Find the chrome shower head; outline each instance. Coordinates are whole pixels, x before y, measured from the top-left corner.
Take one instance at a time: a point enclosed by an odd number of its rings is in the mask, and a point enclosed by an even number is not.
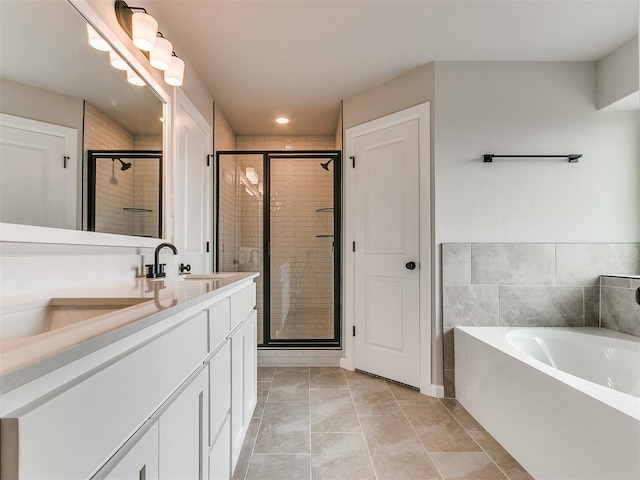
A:
[[[112,161],[118,160],[121,164],[121,171],[125,171],[132,167],[132,163],[126,162],[119,158],[113,158]]]
[[[323,169],[327,171],[329,171],[329,166],[330,164],[333,160],[333,158],[332,158],[327,161],[328,162],[322,163],[320,164]]]

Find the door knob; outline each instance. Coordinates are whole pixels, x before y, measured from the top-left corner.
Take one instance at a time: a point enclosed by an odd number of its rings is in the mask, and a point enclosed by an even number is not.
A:
[[[414,270],[416,267],[416,263],[412,261],[410,261],[406,263],[405,267],[409,270]]]

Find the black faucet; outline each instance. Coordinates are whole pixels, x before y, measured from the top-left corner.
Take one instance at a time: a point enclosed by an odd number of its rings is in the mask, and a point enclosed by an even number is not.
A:
[[[177,248],[171,243],[166,242],[158,245],[155,250],[154,257],[154,264],[149,264],[145,265],[147,271],[146,278],[162,278],[166,276],[166,274],[164,270],[165,264],[159,264],[159,254],[161,249],[165,247],[170,248],[173,252],[174,256],[178,254]]]

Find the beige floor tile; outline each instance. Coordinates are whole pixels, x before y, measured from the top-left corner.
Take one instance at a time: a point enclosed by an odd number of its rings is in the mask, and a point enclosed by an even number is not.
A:
[[[366,416],[360,418],[365,439],[369,449],[376,473],[379,480],[416,480],[439,479],[440,477],[424,448],[419,441],[410,425],[404,417],[384,416]]]
[[[372,379],[376,379],[376,377],[357,371],[344,370],[345,377],[346,377],[348,381],[355,380]]]
[[[311,428],[311,432],[361,432],[360,426],[349,390],[310,390],[310,406]]]
[[[347,381],[342,369],[338,368],[314,368],[310,370],[310,389],[348,389]]]
[[[263,413],[269,392],[271,384],[271,382],[257,382],[257,401],[255,409],[253,414],[253,418],[261,418]]]
[[[246,478],[246,480],[305,480],[310,478],[310,454],[260,454],[254,453],[251,459]]]
[[[309,441],[310,430],[309,419],[309,402],[267,402],[264,411],[254,450],[257,453],[309,453],[310,446]]]
[[[349,380],[349,386],[358,416],[371,415],[403,415],[393,395],[383,380],[375,379],[361,379],[359,380]]]
[[[375,480],[376,478],[362,433],[311,433],[311,456],[312,480]]]
[[[483,427],[476,421],[456,399],[450,399],[444,398],[439,400],[452,414],[462,425],[468,432],[477,431],[485,431]]]
[[[271,381],[273,378],[275,371],[275,367],[258,367],[257,370],[257,381],[260,382]]]
[[[499,469],[484,452],[479,453],[473,452],[440,452],[436,453],[431,453],[431,457],[445,480],[502,480],[506,478]]]
[[[260,419],[252,419],[249,425],[247,432],[239,457],[233,477],[233,480],[244,480],[252,454],[260,423]]]
[[[274,376],[287,375],[293,375],[300,374],[309,373],[310,369],[309,367],[276,367],[274,374]]]
[[[299,371],[280,374],[276,369],[269,391],[267,401],[270,402],[274,401],[278,402],[283,401],[309,401],[309,371],[303,372]]]
[[[438,402],[438,399],[421,394],[419,391],[400,385],[387,381],[388,387],[394,396],[396,400],[400,403],[405,402],[415,402],[427,404],[433,404]]]
[[[473,437],[490,457],[500,468],[507,476],[511,480],[533,480],[533,478],[488,432],[472,432]]]
[[[480,447],[443,405],[435,404],[426,407],[420,404],[412,403],[403,403],[401,407],[417,434],[420,440],[429,452],[482,452]]]

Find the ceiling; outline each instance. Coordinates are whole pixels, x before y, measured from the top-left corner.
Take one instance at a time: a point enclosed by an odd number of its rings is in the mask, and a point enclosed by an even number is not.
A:
[[[173,42],[177,54],[188,59],[186,76],[195,70],[220,106],[237,135],[332,135],[335,130],[341,100],[432,61],[591,61],[599,59],[638,34],[638,0],[261,0],[140,0],[134,6],[144,6],[159,22],[161,31]],[[279,114],[290,115],[291,123],[285,127],[276,126],[272,118]]]

